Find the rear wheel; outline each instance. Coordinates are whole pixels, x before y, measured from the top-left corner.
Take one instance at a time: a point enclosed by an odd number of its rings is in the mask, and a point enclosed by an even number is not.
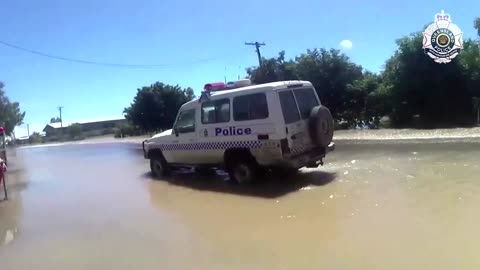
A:
[[[230,179],[240,184],[251,183],[260,178],[263,174],[263,169],[256,161],[251,155],[244,154],[242,155],[238,155],[234,157],[233,156],[228,160],[227,165],[227,172],[229,173]]]

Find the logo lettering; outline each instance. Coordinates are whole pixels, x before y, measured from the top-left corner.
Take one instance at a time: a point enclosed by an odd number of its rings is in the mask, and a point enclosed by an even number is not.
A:
[[[423,33],[424,38],[422,47],[427,55],[433,59],[436,63],[448,63],[460,53],[463,48],[462,32],[459,27],[451,22],[450,15],[446,14],[442,9],[441,13],[435,14],[435,21],[427,27]]]
[[[239,128],[232,126],[234,127],[219,128],[215,128],[215,136],[231,136],[244,135],[248,135],[252,134],[252,132],[251,128],[243,128],[239,127]]]

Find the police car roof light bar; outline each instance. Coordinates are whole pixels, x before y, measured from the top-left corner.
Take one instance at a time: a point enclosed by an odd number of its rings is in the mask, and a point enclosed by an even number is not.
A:
[[[251,81],[248,79],[243,79],[245,80],[231,81],[226,84],[222,82],[208,83],[204,85],[204,91],[210,92],[211,91],[217,91],[228,90],[247,86],[252,85]]]
[[[208,83],[204,85],[204,90],[207,91],[215,91],[224,90],[226,87],[225,83],[221,82],[218,82],[214,83]]]

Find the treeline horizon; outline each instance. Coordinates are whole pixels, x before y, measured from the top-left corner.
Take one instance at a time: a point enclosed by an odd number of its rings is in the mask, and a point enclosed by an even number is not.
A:
[[[286,60],[284,51],[279,52],[277,57],[263,58],[262,65],[247,68],[248,77],[256,84],[286,80],[306,80],[313,84],[323,104],[331,110],[339,128],[354,128],[358,127],[377,128],[382,127],[380,120],[386,116],[390,120],[387,127],[398,128],[444,128],[473,126],[479,122],[480,98],[480,48],[478,40],[468,39],[464,40],[464,50],[448,64],[435,63],[422,49],[423,31],[418,31],[395,41],[398,47],[394,53],[386,62],[382,71],[374,73],[351,61],[347,55],[336,49],[310,49],[292,59]],[[480,33],[480,23],[477,18],[474,25]]]
[[[303,53],[291,59],[285,59],[285,52],[281,50],[276,57],[262,59],[262,65],[247,68],[247,77],[255,84],[286,80],[308,80],[314,85],[323,105],[327,106],[331,111],[338,128],[379,128],[383,127],[398,128],[438,128],[471,127],[478,123],[480,111],[480,46],[478,41],[473,39],[464,39],[462,52],[448,64],[435,63],[422,49],[422,30],[396,40],[397,48],[391,57],[386,60],[384,68],[381,72],[374,73],[351,61],[347,55],[336,49],[308,49]],[[147,132],[171,128],[178,110],[183,103],[195,98],[191,87],[183,88],[157,82],[151,85],[140,88],[130,106],[124,109],[124,115],[133,125]],[[474,26],[480,37],[480,18],[474,19]],[[386,123],[380,119],[390,119]]]

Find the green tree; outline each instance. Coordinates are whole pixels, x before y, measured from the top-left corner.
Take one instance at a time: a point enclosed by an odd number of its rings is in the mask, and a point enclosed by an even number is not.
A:
[[[473,102],[473,106],[476,113],[476,124],[479,125],[480,125],[480,97],[473,97],[472,100]]]
[[[150,86],[146,86],[138,89],[133,101],[130,106],[124,109],[124,116],[135,126],[137,126],[144,131],[153,131],[161,129],[170,129],[174,123],[177,113],[177,112],[181,105],[191,100],[195,97],[193,89],[189,88],[182,88],[178,85],[174,86],[156,82]]]
[[[39,132],[34,132],[30,135],[29,140],[29,142],[32,143],[38,143],[42,142],[42,137]]]
[[[290,60],[285,62],[285,52],[281,51],[277,57],[268,59],[263,58],[261,67],[253,67],[247,68],[247,73],[251,81],[257,84],[279,81],[286,80],[295,80],[299,78],[296,74],[296,62]]]
[[[323,104],[330,109],[335,119],[348,121],[350,125],[354,125],[355,120],[358,115],[358,111],[354,112],[351,107],[357,98],[364,100],[362,96],[356,96],[357,92],[347,92],[349,84],[353,84],[355,81],[363,78],[362,67],[351,62],[349,58],[338,50],[314,49],[300,55],[293,60],[285,61],[285,54],[282,50],[276,58],[264,59],[261,67],[252,67],[247,69],[247,73],[252,81],[257,84],[262,83],[284,80],[306,80],[312,82]],[[359,103],[364,101],[357,101]]]
[[[297,67],[297,74],[300,79],[310,81],[314,86],[323,105],[329,108],[335,119],[350,122],[354,122],[355,117],[349,106],[352,98],[356,99],[362,97],[350,96],[347,91],[348,85],[363,78],[362,67],[353,63],[346,55],[335,49],[325,50],[327,49],[321,49],[307,50],[307,52],[296,57]]]
[[[392,110],[391,114],[392,124],[397,127],[413,126],[431,128],[458,126],[468,125],[472,124],[472,107],[470,90],[468,86],[469,78],[465,76],[465,70],[462,66],[461,57],[457,57],[450,64],[440,64],[436,63],[426,56],[422,48],[423,35],[420,31],[397,40],[398,49],[391,58],[387,60],[383,74],[382,88],[387,90],[388,97]]]
[[[61,121],[60,117],[53,117],[50,119],[50,123],[54,123],[61,122]]]
[[[141,130],[133,125],[129,122],[125,123],[124,123],[117,125],[114,129],[114,137],[117,138],[128,136],[137,136],[142,134]]]
[[[23,124],[23,120],[25,116],[25,112],[22,112],[18,102],[11,102],[5,93],[4,88],[4,84],[0,81],[0,124],[4,127],[6,134],[14,137],[14,130],[16,126]]]
[[[381,76],[367,71],[364,74],[362,79],[354,81],[352,84],[348,84],[346,93],[345,106],[346,108],[343,113],[346,119],[350,119],[348,123],[350,127],[354,127],[358,126],[372,128],[378,128],[379,126],[381,117],[388,115],[390,112],[390,108],[387,94],[385,89],[382,88],[382,80]]]
[[[477,34],[480,38],[480,17],[476,17],[478,18],[475,18],[474,23],[474,28],[477,30]]]
[[[477,125],[480,125],[480,50],[479,46],[480,40],[480,17],[477,17],[474,21],[474,27],[477,31],[477,33],[479,40],[478,42],[470,42],[468,47],[464,45],[465,50],[462,54],[462,59],[464,60],[464,64],[467,71],[471,77],[471,81],[473,85],[470,85],[470,89],[473,89],[477,91],[472,91],[473,98],[472,99],[473,104],[476,115],[476,121]]]
[[[69,126],[68,126],[67,130],[69,137],[73,139],[78,138],[80,138],[82,135],[82,128],[81,124],[77,123],[75,123]]]

